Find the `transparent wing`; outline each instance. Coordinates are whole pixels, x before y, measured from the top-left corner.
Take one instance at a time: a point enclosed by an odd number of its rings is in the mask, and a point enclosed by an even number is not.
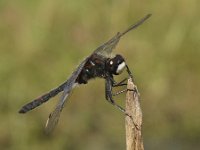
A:
[[[75,82],[82,69],[87,61],[89,57],[87,57],[77,68],[73,73],[69,79],[67,81],[66,85],[65,85],[63,93],[60,99],[53,112],[50,114],[48,119],[46,123],[45,131],[47,134],[51,132],[55,127],[57,124],[58,123],[61,112],[68,97],[73,88],[78,84],[76,83]]]
[[[120,33],[117,33],[115,36],[105,43],[97,48],[94,52],[95,53],[99,55],[107,57],[111,57],[112,50],[115,48],[120,39]]]
[[[65,89],[61,97],[59,102],[53,112],[50,114],[48,119],[46,123],[45,131],[47,134],[51,132],[52,130],[53,132],[53,130],[57,124],[59,120],[61,112],[64,106],[65,101],[66,101],[68,96],[69,96],[71,90],[70,90],[66,88]]]
[[[121,37],[133,29],[137,28],[139,26],[152,15],[150,14],[147,15],[136,23],[132,25],[121,33],[119,32],[113,37],[108,41],[106,42],[102,45],[97,48],[94,52],[95,53],[99,55],[105,56],[106,57],[110,57],[113,49],[115,48],[119,41]]]

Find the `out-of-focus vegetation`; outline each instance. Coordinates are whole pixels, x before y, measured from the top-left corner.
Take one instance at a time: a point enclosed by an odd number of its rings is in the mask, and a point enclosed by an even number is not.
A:
[[[148,13],[153,13],[152,17],[136,30],[131,32],[122,38],[115,51],[123,55],[132,70],[141,95],[141,104],[143,111],[143,133],[145,148],[149,150],[161,149],[165,150],[172,149],[176,150],[199,149],[200,145],[200,42],[200,4],[198,0],[162,0],[158,1],[114,0],[90,0],[86,1],[62,0],[9,0],[11,1],[1,0],[0,5],[0,127],[0,150],[7,150],[61,150],[65,149],[74,150],[120,150],[125,149],[125,136],[124,117],[122,113],[105,101],[104,94],[104,80],[91,81],[87,86],[82,86],[74,91],[62,113],[60,121],[54,133],[50,136],[46,136],[43,131],[46,119],[59,98],[56,97],[47,103],[25,115],[21,115],[17,113],[20,107],[34,98],[63,82],[83,58],[88,55],[98,46],[120,31],[134,23]],[[121,95],[117,100],[122,106],[125,95]]]

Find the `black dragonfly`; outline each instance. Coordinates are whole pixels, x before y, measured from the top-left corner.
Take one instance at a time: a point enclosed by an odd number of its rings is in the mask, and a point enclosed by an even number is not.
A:
[[[108,101],[113,105],[125,113],[125,110],[120,106],[116,104],[113,98],[112,88],[114,87],[126,85],[125,83],[126,79],[122,80],[122,81],[117,83],[114,79],[114,75],[119,75],[125,68],[130,77],[132,77],[131,71],[130,71],[128,66],[125,62],[124,58],[118,54],[114,56],[112,55],[112,51],[118,43],[121,37],[131,30],[134,29],[140,25],[152,15],[150,13],[133,25],[121,33],[119,32],[113,37],[108,41],[97,48],[91,55],[84,59],[68,79],[68,80],[63,83],[57,87],[39,97],[23,106],[19,111],[19,113],[25,113],[39,106],[51,98],[55,96],[59,93],[63,91],[59,101],[54,110],[49,116],[48,121],[47,119],[45,131],[48,133],[54,129],[58,122],[61,112],[68,97],[73,88],[81,84],[86,84],[89,80],[97,77],[105,79],[105,96]]]

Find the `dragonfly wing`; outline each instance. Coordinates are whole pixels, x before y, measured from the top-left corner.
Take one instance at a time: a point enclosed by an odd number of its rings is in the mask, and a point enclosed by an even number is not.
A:
[[[46,133],[50,133],[55,127],[57,124],[58,123],[61,112],[68,97],[73,88],[77,85],[76,80],[78,76],[82,70],[82,69],[87,61],[89,57],[87,57],[76,69],[71,76],[67,81],[65,85],[63,93],[59,101],[54,110],[49,116],[48,120],[47,120],[45,129]]]
[[[115,48],[118,43],[120,39],[120,33],[118,33],[108,41],[106,42],[102,45],[97,48],[94,52],[95,53],[99,55],[107,57],[111,57],[112,50]]]
[[[97,49],[93,52],[99,55],[105,56],[106,57],[110,57],[113,50],[115,48],[119,41],[122,36],[123,36],[130,31],[138,27],[139,26],[151,16],[151,14],[149,14],[147,15],[134,24],[132,25],[128,28],[122,32],[119,32],[113,37],[108,41],[103,44],[97,48]]]
[[[53,132],[53,130],[57,124],[59,120],[61,112],[64,106],[64,104],[66,101],[71,91],[71,88],[70,90],[66,88],[65,88],[63,93],[61,97],[59,102],[54,110],[49,116],[48,120],[47,120],[45,129],[46,133],[50,133],[52,130]]]

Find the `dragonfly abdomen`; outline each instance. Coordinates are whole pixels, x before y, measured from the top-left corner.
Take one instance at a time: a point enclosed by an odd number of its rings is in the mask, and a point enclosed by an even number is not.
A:
[[[51,98],[55,96],[62,91],[63,91],[65,84],[63,84],[58,87],[45,94],[40,97],[36,99],[31,102],[30,102],[22,107],[19,112],[20,113],[25,113],[39,106],[50,99]]]

